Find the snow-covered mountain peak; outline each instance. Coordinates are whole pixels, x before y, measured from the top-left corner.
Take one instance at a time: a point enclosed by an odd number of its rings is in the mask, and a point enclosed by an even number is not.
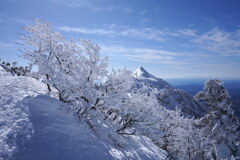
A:
[[[149,73],[148,73],[142,66],[138,68],[133,74],[134,77],[137,78],[148,78],[159,79]]]
[[[195,100],[192,96],[188,94],[181,90],[176,89],[169,84],[169,83],[164,80],[160,78],[158,78],[151,74],[146,71],[143,67],[139,67],[133,74],[133,76],[135,79],[137,88],[140,88],[144,86],[148,86],[148,87],[157,89],[158,90],[158,94],[157,96],[160,104],[166,108],[171,110],[175,110],[176,106],[182,111],[184,116],[185,115],[191,117],[200,117],[207,113],[207,107],[200,102]]]
[[[149,86],[152,87],[159,89],[168,88],[172,88],[172,86],[168,83],[160,78],[158,78],[151,74],[146,71],[143,67],[139,67],[133,74],[133,76],[137,82],[144,83],[144,84]]]

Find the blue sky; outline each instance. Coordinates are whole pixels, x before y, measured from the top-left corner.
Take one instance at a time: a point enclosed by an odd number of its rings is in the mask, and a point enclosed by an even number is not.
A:
[[[101,55],[110,57],[110,67],[117,68],[123,68],[124,66],[133,71],[140,66],[142,66],[151,73],[162,78],[211,78],[234,79],[240,79],[240,0],[136,0],[30,0],[0,0],[0,58],[6,61],[19,61],[21,65],[28,62],[18,56],[22,54],[15,42],[22,27],[27,24],[33,23],[34,19],[39,18],[50,23],[54,30],[61,32],[67,38],[79,38],[88,39],[98,44],[101,48]]]

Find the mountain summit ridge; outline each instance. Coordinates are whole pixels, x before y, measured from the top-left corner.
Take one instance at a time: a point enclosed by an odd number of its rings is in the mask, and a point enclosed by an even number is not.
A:
[[[159,79],[161,78],[158,78],[146,71],[146,68],[145,70],[142,66],[138,68],[133,74],[134,77],[137,78],[144,78],[142,77],[146,78]]]
[[[202,117],[206,112],[207,114],[207,107],[199,101],[198,101],[191,95],[187,93],[182,90],[177,89],[172,86],[167,82],[164,80],[160,78],[158,78],[151,74],[146,71],[143,67],[139,67],[133,74],[133,76],[136,82],[136,87],[140,88],[145,85],[151,88],[159,90],[158,91],[157,98],[159,102],[159,104],[163,106],[167,109],[173,110],[180,109],[183,114],[184,115],[188,117]]]
[[[140,67],[134,72],[133,73],[133,77],[134,77],[136,81],[141,82],[151,87],[158,88],[156,89],[170,88],[174,88],[171,85],[162,79],[155,76],[151,74],[145,69],[142,66]]]

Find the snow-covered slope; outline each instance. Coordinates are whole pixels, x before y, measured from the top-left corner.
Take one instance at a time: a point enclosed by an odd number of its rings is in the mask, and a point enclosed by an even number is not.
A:
[[[151,88],[154,88],[158,90],[157,98],[158,98],[160,104],[166,108],[172,110],[179,109],[182,111],[183,115],[191,117],[202,117],[205,113],[206,115],[208,107],[195,99],[194,98],[194,97],[187,93],[182,90],[176,89],[170,85],[170,84],[163,80],[154,76],[149,73],[142,67],[140,67],[133,73],[133,77],[135,78],[137,87],[142,87],[140,86],[145,85]]]
[[[36,160],[47,160],[76,159],[94,159],[97,154],[99,159],[111,159],[111,156],[107,149],[100,141],[96,141],[90,134],[87,127],[80,121],[81,125],[72,115],[68,115],[63,111],[66,106],[57,100],[49,97],[40,95],[35,98],[28,97],[24,99],[24,105],[28,107],[30,111],[30,121],[32,124],[34,131],[32,138],[31,138],[23,144],[17,140],[18,149],[11,159],[18,160],[30,160],[34,158]],[[61,112],[61,105],[63,110]]]
[[[66,159],[73,160],[80,159],[89,160],[102,159],[106,160],[111,159],[166,159],[166,152],[154,145],[150,139],[144,136],[129,136],[125,137],[117,134],[111,133],[113,124],[110,121],[106,122],[102,120],[95,120],[96,124],[94,125],[99,127],[99,134],[95,136],[84,120],[77,118],[67,106],[56,99],[49,96],[46,85],[32,78],[26,77],[0,76],[0,146],[0,160],[43,160],[57,160]]]
[[[35,96],[39,94],[47,94],[47,89],[45,85],[32,78],[21,77],[5,76],[0,76],[0,145],[0,159],[6,159],[11,156],[16,149],[16,139],[22,138],[23,139],[27,139],[31,137],[33,130],[31,123],[29,119],[29,113],[28,109],[21,103],[25,96]]]
[[[204,116],[207,112],[208,108],[207,104],[197,101],[193,96],[181,90],[172,88],[168,88],[170,89],[162,89],[158,92],[157,97],[160,104],[166,108],[172,110],[178,109],[181,110],[181,111],[184,116],[191,117],[195,117],[195,118]]]

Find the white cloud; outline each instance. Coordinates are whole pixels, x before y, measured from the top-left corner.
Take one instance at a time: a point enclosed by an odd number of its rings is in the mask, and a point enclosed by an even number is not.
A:
[[[91,10],[96,12],[101,11],[107,11],[120,10],[124,12],[128,12],[126,13],[132,12],[132,9],[129,8],[125,6],[124,7],[122,6],[107,5],[107,6],[100,3],[98,3],[102,1],[96,0],[90,0],[92,1],[88,0],[52,0],[53,2],[70,7],[75,8],[87,8]]]
[[[59,30],[67,32],[77,32],[87,34],[107,35],[116,36],[122,36],[132,38],[136,38],[140,39],[149,40],[160,42],[164,42],[168,40],[169,39],[176,37],[185,38],[194,38],[198,36],[196,30],[190,29],[182,29],[176,30],[158,29],[146,27],[142,28],[134,28],[127,26],[120,26],[116,24],[112,24],[105,28],[106,29],[100,28],[95,28],[91,29],[82,27],[78,27],[62,26],[58,28]]]
[[[180,54],[178,53],[162,50],[157,49],[143,48],[130,48],[122,46],[110,46],[100,45],[101,49],[101,53],[106,56],[108,56],[111,58],[116,59],[114,58],[121,59],[125,59],[133,61],[148,63],[156,63],[169,64],[173,64],[173,63],[177,64],[179,62],[174,61],[176,58],[176,56],[180,56]]]
[[[223,56],[240,56],[240,41],[239,30],[238,30],[234,32],[229,32],[221,30],[217,28],[215,28],[203,34],[199,35],[195,38],[194,37],[193,42],[197,44],[201,47],[206,50],[214,53],[218,53]]]
[[[69,32],[76,32],[88,34],[92,34],[107,35],[113,35],[117,33],[115,32],[110,30],[98,29],[91,29],[76,27],[63,26],[58,28],[58,29],[62,31]]]
[[[148,63],[161,64],[178,66],[185,65],[189,67],[189,65],[194,66],[200,63],[200,59],[202,63],[202,58],[206,59],[206,55],[201,53],[196,53],[178,52],[174,52],[166,50],[158,49],[146,48],[130,47],[126,47],[118,45],[112,45],[114,46],[108,45],[109,46],[104,45],[100,45],[101,49],[101,54],[102,54],[111,58],[109,59],[124,59],[132,61],[144,63]]]
[[[131,28],[127,26],[121,26],[117,27],[116,25],[112,25],[108,28],[110,29],[104,29],[100,28],[96,29],[88,29],[80,27],[75,27],[63,26],[58,28],[59,30],[67,32],[76,32],[88,34],[108,35],[117,36],[122,36],[126,37],[143,39],[148,40],[152,40],[161,42],[165,41],[164,35],[165,37],[166,33],[165,31],[149,28],[142,28],[138,29],[134,28]]]
[[[182,29],[178,31],[181,35],[186,36],[195,37],[196,35],[196,31],[192,29]]]
[[[133,38],[140,40],[146,40],[160,42],[164,42],[174,40],[175,37],[181,38],[181,41],[178,41],[178,45],[175,47],[180,47],[195,48],[194,53],[185,53],[188,55],[200,56],[204,57],[213,54],[216,56],[240,56],[240,28],[234,32],[229,32],[221,30],[217,28],[212,29],[204,33],[200,33],[199,31],[192,29],[187,28],[176,30],[172,30],[148,28],[132,28],[128,26],[120,26],[113,24],[105,29],[100,28],[90,29],[83,28],[79,27],[71,27],[67,26],[59,27],[59,30],[69,32],[77,32],[86,34],[90,34],[111,36]],[[203,53],[205,54],[197,54],[197,52]]]
[[[88,7],[93,10],[97,10],[100,8],[98,8],[89,1],[85,0],[52,0],[53,2],[64,5],[69,7],[76,8]]]
[[[180,56],[181,54],[174,52],[167,51],[163,50],[156,49],[144,48],[131,48],[120,46],[110,46],[100,45],[101,47],[102,52],[109,53],[118,53],[125,54],[123,53],[132,54],[144,54],[153,55],[170,56]]]
[[[150,28],[144,28],[138,29],[132,28],[124,27],[123,26],[122,31],[118,32],[118,35],[131,37],[134,38],[139,38],[148,40],[152,40],[161,42],[165,41],[164,35],[165,37],[165,33],[164,31]]]

